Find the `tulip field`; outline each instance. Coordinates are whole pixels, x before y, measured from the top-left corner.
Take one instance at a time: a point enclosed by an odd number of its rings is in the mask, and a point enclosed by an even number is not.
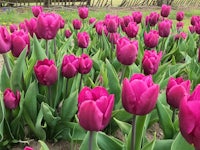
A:
[[[62,141],[65,148],[71,150],[194,150],[200,150],[200,35],[200,15],[188,15],[185,11],[173,11],[171,6],[163,4],[159,11],[148,11],[144,13],[140,11],[133,11],[127,15],[106,13],[98,17],[92,16],[89,8],[83,6],[78,8],[75,13],[68,13],[69,19],[62,14],[45,9],[41,6],[31,6],[31,14],[21,22],[10,19],[12,23],[0,26],[0,53],[3,59],[3,65],[0,76],[0,149],[11,149],[15,147],[26,150],[52,150],[48,143],[58,143]],[[152,138],[147,138],[147,131],[156,123],[159,127],[163,137],[157,138],[157,130],[153,131]],[[32,145],[32,141],[37,142],[40,147]]]

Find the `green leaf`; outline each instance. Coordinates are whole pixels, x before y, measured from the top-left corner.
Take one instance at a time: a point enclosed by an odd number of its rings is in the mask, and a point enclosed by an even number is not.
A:
[[[119,120],[122,121],[126,122],[131,120],[132,118],[132,114],[129,113],[123,109],[116,109],[118,110],[114,110],[112,113],[112,117],[114,117]]]
[[[171,148],[171,147],[173,140],[171,139],[167,139],[163,140],[157,140],[155,143],[155,145],[154,150],[170,150]]]
[[[42,108],[41,108],[38,114],[37,119],[35,126],[35,132],[37,136],[40,140],[45,140],[46,138],[46,133],[42,126],[43,117]]]
[[[45,51],[41,46],[41,45],[38,40],[36,36],[34,35],[33,39],[34,47],[34,53],[37,59],[38,60],[42,60],[48,57],[46,55],[45,52]]]
[[[40,150],[49,150],[48,146],[42,141],[40,140],[37,142],[39,142],[41,146]]]
[[[4,66],[3,66],[0,78],[0,90],[3,92],[6,88],[10,88],[10,79],[6,71],[6,67]]]
[[[154,139],[150,142],[145,145],[142,149],[143,150],[154,150],[154,148],[156,140],[156,134],[154,134]]]
[[[194,150],[195,148],[185,140],[181,134],[182,133],[179,133],[172,144],[171,149],[172,150]]]
[[[114,120],[117,124],[121,130],[124,134],[128,134],[130,131],[132,127],[130,124],[119,120],[115,118],[114,119]]]
[[[0,94],[0,141],[1,143],[4,137],[4,120],[6,115],[5,112],[5,108],[3,100],[3,97],[1,93]]]

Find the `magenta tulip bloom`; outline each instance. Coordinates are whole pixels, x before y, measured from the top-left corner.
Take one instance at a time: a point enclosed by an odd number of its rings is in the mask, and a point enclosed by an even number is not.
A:
[[[130,38],[132,38],[136,37],[138,32],[139,28],[135,22],[130,22],[126,28],[125,27],[125,31],[126,35]]]
[[[195,26],[196,22],[200,22],[200,16],[192,16],[191,19],[191,25]]]
[[[117,33],[113,33],[109,34],[109,41],[113,44],[117,44],[117,42],[120,38],[120,34],[116,32]]]
[[[146,76],[142,74],[134,74],[129,81],[126,77],[123,81],[122,92],[122,104],[126,111],[132,114],[139,115],[145,115],[149,113],[149,112],[153,110],[156,104],[159,92],[159,85],[153,83],[152,77],[151,75],[147,76]]]
[[[142,19],[142,13],[140,12],[136,12],[138,11],[134,12],[133,11],[132,15],[134,22],[138,23],[137,24],[141,23]]]
[[[133,22],[133,20],[132,16],[127,15],[129,16],[124,16],[123,19],[123,21],[126,28],[130,22]]]
[[[196,22],[195,25],[195,30],[197,34],[200,34],[200,22]]]
[[[76,55],[70,54],[72,55],[65,55],[62,62],[62,66],[61,71],[63,76],[67,78],[71,78],[73,77],[78,73],[79,61],[78,57],[74,56]]]
[[[25,31],[23,32],[28,32],[28,29],[25,23],[26,22],[20,22],[19,27],[19,29]]]
[[[174,36],[175,41],[176,40],[183,39],[183,40],[187,38],[187,34],[185,32],[181,32],[177,34]]]
[[[89,24],[94,24],[95,23],[97,19],[93,17],[92,16],[89,20]]]
[[[190,27],[189,25],[189,30],[191,33],[195,33],[196,32],[195,27],[196,26],[191,25]]]
[[[31,147],[27,146],[23,149],[26,150],[35,150]]]
[[[106,26],[105,26],[103,21],[98,21],[95,25],[95,27],[97,34],[101,36],[103,33],[106,35],[108,34],[108,30],[107,30]]]
[[[65,37],[68,38],[72,35],[72,32],[69,30],[65,30]]]
[[[88,14],[89,12],[87,7],[79,7],[78,10],[79,17],[82,19],[86,19],[88,16]]]
[[[181,102],[182,99],[186,96],[190,95],[190,80],[186,80],[184,81],[182,77],[176,78],[171,77],[168,82],[166,93],[167,103],[174,108],[179,108],[179,106]]]
[[[164,17],[168,17],[170,13],[171,9],[171,6],[169,5],[163,4],[161,8],[161,16]]]
[[[89,44],[90,38],[89,34],[86,32],[79,32],[77,35],[78,46],[81,48],[87,48]]]
[[[13,32],[18,30],[18,26],[15,24],[11,24],[9,27],[11,33],[13,33]]]
[[[0,26],[0,46],[1,44],[0,49],[0,54],[2,54],[8,52],[11,48],[11,37],[9,33],[10,32],[8,32],[6,27]]]
[[[61,15],[60,17],[60,29],[63,29],[65,25],[65,20]]]
[[[178,23],[177,21],[176,27],[179,32],[182,28],[183,28],[184,24],[183,22],[179,21]]]
[[[151,12],[148,19],[148,24],[149,22],[150,26],[155,26],[158,22],[160,15],[156,12]]]
[[[55,64],[53,60],[43,59],[45,60],[38,60],[36,65],[34,67],[34,71],[38,81],[40,84],[48,86],[52,85],[56,82],[58,78],[58,74],[57,67],[56,68]]]
[[[168,37],[170,33],[170,28],[171,30],[172,25],[171,21],[167,20],[162,20],[164,21],[161,21],[158,25],[159,36],[162,37]]]
[[[19,57],[19,56],[23,50],[27,47],[28,48],[27,50],[27,54],[29,53],[30,49],[30,39],[28,33],[23,31],[24,30],[19,30],[21,31],[14,31],[16,32],[12,33],[11,38],[12,43],[11,47],[11,51],[13,55],[13,56],[18,57]]]
[[[117,48],[116,53],[118,61],[124,65],[129,65],[133,64],[134,61],[135,63],[137,56],[138,52],[138,48],[135,42],[131,42],[128,38],[122,37],[124,38],[120,38],[117,43]]]
[[[153,48],[156,47],[159,41],[159,36],[158,31],[154,30],[150,30],[150,32],[148,33],[145,32],[144,35],[144,41],[145,45],[149,48]]]
[[[82,74],[86,74],[89,73],[92,68],[93,64],[93,62],[91,58],[86,54],[82,54],[79,59],[79,63],[78,72]]]
[[[77,19],[74,19],[72,22],[74,29],[77,30],[81,29],[82,25],[82,24],[81,20]]]
[[[39,38],[37,31],[37,18],[32,18],[29,20],[25,20],[25,23],[29,33],[33,38],[33,34],[37,34],[35,35]]]
[[[182,11],[178,12],[177,11],[176,18],[177,21],[182,21],[184,18],[184,12]]]
[[[179,109],[179,122],[180,130],[183,136],[186,140],[188,142],[191,144],[193,144],[195,148],[195,150],[200,150],[200,121],[199,123],[200,117],[200,85],[197,85],[197,86],[191,95],[187,99],[183,99],[181,102]]]
[[[113,33],[117,32],[118,24],[114,18],[110,19],[107,19],[106,22],[106,26],[109,33]]]
[[[52,13],[40,13],[39,17],[38,15],[37,26],[37,32],[39,36],[40,37],[46,40],[50,40],[55,38],[57,33],[60,28],[60,16],[58,14]]]
[[[14,93],[11,89],[7,88],[4,92],[3,95],[4,105],[5,103],[6,108],[10,109],[14,109],[18,107],[20,100],[20,92],[18,90],[15,92]]]
[[[162,56],[162,52],[157,53],[155,50],[145,50],[144,55],[142,62],[142,66],[144,70],[144,74],[147,75],[152,74],[152,75],[156,73],[158,69]]]
[[[104,129],[108,124],[110,120],[112,113],[112,112],[114,105],[114,96],[113,94],[109,94],[105,88],[103,87],[98,86],[92,89],[91,89],[88,87],[84,87],[80,92],[78,96],[78,115],[79,123],[85,130],[92,131],[100,131]]]
[[[43,12],[43,7],[41,6],[33,6],[31,7],[33,15],[36,17],[38,17],[41,12]]]

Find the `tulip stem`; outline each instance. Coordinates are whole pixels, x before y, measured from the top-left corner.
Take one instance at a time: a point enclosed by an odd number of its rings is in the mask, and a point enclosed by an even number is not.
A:
[[[131,150],[134,150],[135,148],[135,131],[136,127],[135,120],[135,116],[133,116],[132,123],[132,132],[131,145]]]
[[[121,80],[120,78],[120,82],[121,84],[123,80],[125,75],[126,67],[127,66],[123,66],[122,71]]]
[[[176,115],[176,109],[174,108],[172,108],[172,123],[174,123]]]
[[[6,54],[3,54],[3,57],[6,68],[7,72],[10,78],[11,74],[11,71],[8,61]]]
[[[54,38],[54,50],[55,62],[57,60],[56,53],[57,53],[56,50],[56,38]]]
[[[48,86],[48,95],[49,105],[52,106],[53,106],[51,95],[51,86]]]
[[[82,84],[82,81],[83,75],[81,74],[79,85],[79,90],[78,91],[80,92]]]
[[[48,40],[46,40],[46,54],[49,59],[49,55],[48,46]]]
[[[89,131],[89,150],[92,150],[92,145],[93,141],[92,143],[93,135],[93,131]]]

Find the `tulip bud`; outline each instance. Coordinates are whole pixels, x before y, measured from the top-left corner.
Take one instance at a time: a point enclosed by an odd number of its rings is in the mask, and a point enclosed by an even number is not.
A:
[[[65,25],[65,21],[63,17],[61,15],[60,18],[60,29],[63,29]]]
[[[145,32],[144,35],[144,41],[145,45],[149,48],[153,48],[156,47],[159,41],[159,36],[158,31],[154,30],[152,30],[148,33]]]
[[[80,58],[79,59],[79,63],[78,72],[82,74],[86,74],[89,73],[92,68],[93,64],[93,62],[91,58],[86,54],[82,54]]]
[[[164,17],[168,17],[168,15],[169,15],[171,10],[171,6],[169,5],[163,4],[161,8],[161,16]]]
[[[82,19],[86,19],[88,16],[88,14],[89,12],[87,7],[79,7],[78,10],[79,17]]]
[[[197,34],[200,34],[200,22],[196,22],[195,25],[195,30]]]
[[[139,115],[145,115],[149,113],[149,112],[153,110],[156,104],[159,92],[159,85],[153,83],[152,77],[151,75],[147,76],[145,76],[142,74],[134,74],[129,81],[126,77],[123,81],[122,92],[122,104],[126,111],[132,114]]]
[[[200,22],[200,16],[192,16],[191,19],[191,25],[195,26],[196,22]]]
[[[168,37],[169,36],[171,27],[172,27],[172,23],[168,20],[164,20],[162,21],[158,24],[158,28],[159,34],[161,37]]]
[[[136,12],[138,11],[134,12],[133,11],[132,15],[134,22],[138,23],[137,24],[141,23],[142,19],[142,13],[140,12]]]
[[[57,67],[56,68],[55,64],[53,60],[43,59],[45,60],[38,60],[36,65],[34,67],[34,71],[38,81],[40,84],[48,86],[52,85],[56,82],[58,78],[58,74]]]
[[[182,21],[184,18],[184,12],[180,11],[181,12],[177,12],[176,17],[177,22],[178,21]]]
[[[90,38],[89,34],[86,32],[79,32],[77,35],[78,46],[81,48],[87,48],[89,44]]]
[[[174,36],[175,41],[176,40],[183,39],[183,40],[187,38],[187,34],[185,32],[181,32],[177,34]]]
[[[139,28],[135,22],[130,22],[126,28],[125,29],[126,35],[130,38],[132,38],[136,37],[138,32]]]
[[[160,15],[156,12],[151,12],[149,16],[148,23],[149,21],[150,26],[155,26],[157,23],[159,19]]]
[[[89,24],[92,24],[96,22],[96,18],[93,18],[93,17],[89,19]]]
[[[81,29],[82,25],[82,24],[81,20],[77,19],[74,19],[72,22],[74,29],[77,30]]]
[[[96,23],[95,26],[95,27],[97,34],[101,36],[103,33],[106,35],[108,34],[108,30],[107,29],[103,22],[104,21],[100,21]]]
[[[148,75],[151,74],[153,75],[154,74],[157,72],[158,68],[159,65],[162,57],[162,52],[157,53],[155,50],[145,50],[144,55],[142,62],[142,66],[144,70],[144,74]]]
[[[195,26],[191,25],[190,27],[189,25],[189,30],[191,33],[195,33]]]
[[[85,130],[94,131],[100,131],[104,129],[108,124],[110,120],[112,113],[112,112],[114,105],[114,96],[113,94],[109,94],[105,88],[103,87],[98,86],[92,89],[91,89],[88,87],[84,87],[80,92],[78,96],[78,115],[79,123]]]
[[[39,38],[37,31],[37,18],[32,18],[29,20],[25,20],[25,23],[29,33],[33,38],[33,34],[37,34],[35,35]]]
[[[68,38],[72,35],[71,31],[69,30],[65,30],[65,37]]]
[[[18,28],[16,24],[11,24],[9,28],[11,33],[13,33],[13,32],[18,30]]]
[[[43,7],[41,6],[33,6],[31,7],[33,15],[36,17],[38,17],[41,12],[43,12]]]
[[[0,26],[0,46],[1,44],[0,49],[0,54],[1,54],[8,52],[11,48],[11,37],[9,33],[6,28],[7,27]]]
[[[78,72],[79,62],[78,58],[74,55],[70,54],[72,55],[65,55],[62,62],[62,66],[61,71],[62,71],[62,75],[67,78],[71,78],[75,76]]]
[[[176,27],[179,32],[182,28],[183,28],[184,24],[183,22],[179,21],[178,23],[177,21]]]
[[[20,100],[20,92],[18,90],[14,93],[11,89],[7,88],[4,92],[3,94],[3,98],[5,106],[9,109],[16,109],[14,108],[18,107]]]
[[[118,25],[115,19],[107,19],[106,22],[106,26],[109,33],[113,33],[117,32]]]
[[[109,41],[113,44],[117,44],[118,39],[120,38],[120,34],[116,32],[117,33],[113,33],[109,34]]]
[[[123,21],[125,25],[125,27],[127,27],[129,23],[133,21],[133,20],[132,16],[124,16],[123,19]]]

